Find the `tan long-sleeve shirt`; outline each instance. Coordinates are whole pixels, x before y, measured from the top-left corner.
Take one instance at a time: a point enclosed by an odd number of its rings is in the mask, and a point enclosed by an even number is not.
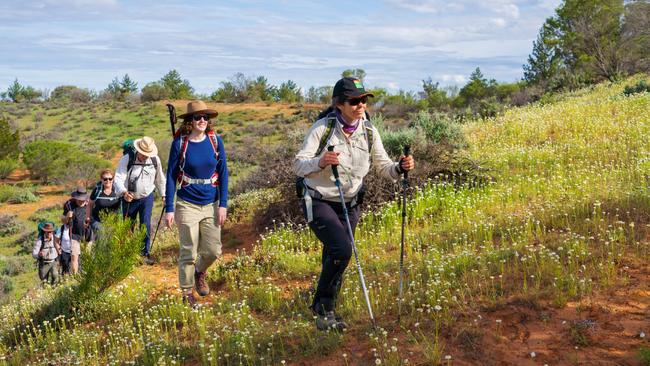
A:
[[[363,179],[367,174],[371,166],[375,167],[382,176],[396,181],[400,177],[397,171],[398,163],[391,160],[385,150],[378,131],[372,124],[366,121],[359,121],[360,125],[348,138],[345,135],[339,122],[335,122],[334,131],[326,146],[333,145],[334,151],[340,153],[338,157],[340,163],[338,170],[345,200],[350,201],[356,196],[362,184]],[[324,200],[339,202],[340,198],[333,174],[330,165],[322,170],[317,164],[327,148],[323,149],[320,154],[316,155],[322,136],[326,132],[328,121],[326,117],[315,122],[310,129],[305,138],[302,147],[295,157],[294,164],[294,171],[296,175],[304,177],[307,186],[319,192]],[[368,151],[367,133],[366,129],[372,129],[372,151]]]

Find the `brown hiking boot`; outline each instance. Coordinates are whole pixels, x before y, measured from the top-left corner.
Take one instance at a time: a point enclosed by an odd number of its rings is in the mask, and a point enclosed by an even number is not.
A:
[[[195,270],[194,278],[195,280],[195,288],[199,295],[202,296],[206,296],[209,294],[210,290],[205,278],[207,274],[207,272],[199,272]]]
[[[198,304],[192,292],[183,295],[183,303],[188,304],[191,308],[195,310],[198,308]]]

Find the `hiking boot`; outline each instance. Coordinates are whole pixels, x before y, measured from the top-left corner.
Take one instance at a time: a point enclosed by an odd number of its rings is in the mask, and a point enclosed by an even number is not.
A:
[[[195,280],[195,288],[199,295],[202,296],[206,296],[209,294],[210,290],[205,278],[207,274],[207,272],[199,272],[195,270],[194,278]]]
[[[194,310],[196,310],[198,308],[198,304],[192,292],[183,295],[183,303],[187,304]]]
[[[347,324],[342,321],[337,320],[336,314],[332,311],[328,311],[324,315],[318,314],[316,316],[316,323],[317,329],[322,331],[329,330],[334,330],[341,331],[346,328],[347,328]]]
[[[153,265],[155,263],[154,258],[153,260],[150,256],[146,255],[148,256],[144,256],[143,260],[145,264],[149,265]]]

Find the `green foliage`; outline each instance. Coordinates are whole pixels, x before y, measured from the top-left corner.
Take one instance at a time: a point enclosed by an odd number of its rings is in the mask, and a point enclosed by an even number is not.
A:
[[[305,101],[309,103],[324,104],[329,104],[331,99],[333,88],[332,86],[325,86],[317,87],[311,86],[308,90],[306,94]]]
[[[30,221],[38,223],[43,221],[60,222],[60,216],[62,213],[62,205],[53,205],[55,206],[42,207],[37,210],[28,218]]]
[[[627,96],[634,94],[641,93],[650,93],[650,84],[649,84],[644,80],[640,80],[634,85],[629,85],[624,88],[623,94]]]
[[[344,70],[341,74],[341,78],[350,77],[354,77],[358,79],[363,82],[366,76],[366,74],[365,70],[360,68],[355,68],[357,69],[348,69]]]
[[[111,286],[124,279],[133,269],[138,262],[145,231],[138,229],[131,231],[131,221],[121,219],[119,214],[106,215],[102,220],[102,229],[92,247],[92,251],[88,248],[84,248],[82,253],[83,263],[81,280],[75,289],[72,303],[83,303],[95,299]]]
[[[7,158],[5,159],[0,159],[0,179],[4,179],[6,178],[17,168],[19,164],[17,160],[12,158]]]
[[[16,215],[0,215],[0,236],[4,237],[12,235],[18,233],[23,227],[16,219]],[[0,188],[0,191],[4,188]],[[0,192],[0,197],[2,194]]]
[[[95,180],[96,176],[100,170],[110,167],[110,162],[81,151],[76,147],[69,143],[58,141],[46,141],[41,140],[31,142],[25,145],[23,156],[24,163],[29,170],[32,177],[41,179],[45,182],[53,181],[70,185],[74,185],[79,180],[84,181],[86,185]]]
[[[82,103],[87,103],[92,100],[92,96],[91,92],[87,89],[83,89],[76,86],[68,85],[63,85],[55,88],[50,94],[50,100],[55,101],[67,102]]]
[[[179,72],[173,69],[166,74],[161,78],[160,82],[164,88],[166,92],[168,98],[175,99],[189,99],[193,97],[194,91],[188,80],[182,78]]]
[[[303,98],[301,89],[298,87],[296,83],[291,80],[282,83],[277,89],[274,95],[274,99],[281,102],[294,103],[302,101]]]
[[[7,88],[6,92],[2,93],[2,97],[10,100],[14,102],[21,102],[25,101],[30,102],[34,101],[42,97],[42,92],[37,90],[30,86],[25,86],[19,83],[16,78],[13,83]]]
[[[15,276],[33,269],[33,260],[29,257],[21,257],[17,256],[7,257],[2,256],[0,259],[0,274],[6,276]]]
[[[254,102],[261,102],[259,101],[269,102],[273,100],[277,92],[276,87],[269,84],[267,79],[262,76],[255,78],[248,77],[241,73],[237,73],[231,77],[229,81],[221,82],[221,87],[212,93],[210,98],[215,101],[231,103]]]
[[[20,153],[20,136],[18,130],[12,131],[13,130],[10,125],[8,120],[0,115],[0,160],[9,159],[17,159]]]
[[[647,34],[647,30],[650,23],[650,4],[644,1],[602,0],[592,1],[566,0],[556,10],[556,15],[547,19],[533,45],[533,51],[524,67],[524,77],[527,82],[540,85],[546,90],[557,90],[565,88],[576,88],[588,83],[593,83],[604,79],[612,81],[618,80],[624,75],[650,70],[650,40]]]
[[[8,185],[0,185],[0,202],[5,202],[13,204],[25,203],[38,201],[38,198],[34,194],[31,189],[16,186],[6,184]]]
[[[125,74],[120,81],[116,76],[104,91],[111,96],[111,98],[118,101],[122,101],[126,100],[126,97],[138,91],[137,83],[130,78],[128,74]]]
[[[167,91],[161,81],[156,81],[158,82],[153,82],[149,83],[142,88],[141,93],[141,101],[145,102],[156,101],[167,99],[169,95]]]
[[[444,142],[451,145],[455,148],[460,148],[466,145],[466,143],[460,125],[452,120],[444,114],[438,114],[422,111],[413,116],[411,126],[417,128],[418,132],[424,135],[429,143],[436,144]]]
[[[11,292],[14,288],[14,285],[12,280],[9,276],[5,275],[1,275],[3,276],[0,276],[0,290],[3,294],[7,294]]]
[[[438,82],[434,83],[431,78],[429,78],[422,81],[423,85],[424,97],[427,103],[427,107],[431,109],[440,110],[444,110],[450,104],[450,100],[445,90],[440,89]]]

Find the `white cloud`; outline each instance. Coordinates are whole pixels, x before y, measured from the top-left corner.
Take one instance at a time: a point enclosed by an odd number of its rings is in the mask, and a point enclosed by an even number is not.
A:
[[[504,28],[507,24],[506,20],[502,18],[493,18],[490,20],[493,25],[498,28]]]
[[[456,74],[442,74],[441,77],[442,81],[446,83],[459,84],[464,84],[467,80],[467,79],[464,75]]]

